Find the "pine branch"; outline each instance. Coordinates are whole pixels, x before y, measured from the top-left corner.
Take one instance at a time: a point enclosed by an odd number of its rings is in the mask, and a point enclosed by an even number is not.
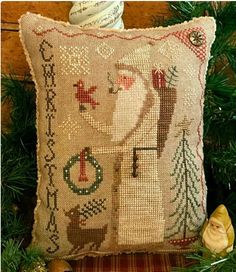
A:
[[[17,272],[21,269],[20,268],[23,270],[25,269],[29,269],[34,263],[43,259],[43,255],[40,249],[34,248],[31,247],[26,250],[22,250],[21,246],[21,242],[13,240],[14,239],[9,239],[8,241],[4,241],[3,244],[3,249],[1,261],[1,271],[6,272]]]
[[[12,240],[10,240],[8,241],[3,243],[3,250],[1,258],[1,267],[3,272],[15,272],[19,271],[20,264],[21,260],[21,252],[20,247],[21,243],[20,242],[16,242]]]
[[[36,140],[35,117],[35,94],[34,89],[27,87],[27,80],[21,82],[11,77],[2,76],[2,103],[9,102],[12,104],[10,117],[11,119],[7,132],[2,132],[1,140],[2,144],[2,151],[1,155],[2,165],[2,182],[1,186],[4,191],[10,198],[17,199],[24,193],[29,190],[34,192],[36,187],[36,181],[37,177],[36,170]]]
[[[227,187],[230,185],[235,191],[236,187],[236,179],[231,177],[236,177],[236,169],[235,165],[236,159],[236,143],[232,143],[229,147],[222,148],[224,149],[219,148],[215,150],[210,149],[207,153],[206,159],[210,161],[211,161],[212,170],[215,177],[217,177],[216,182],[223,184]]]
[[[1,228],[2,240],[2,244],[11,238],[13,239],[17,239],[21,240],[24,236],[25,235],[27,230],[24,224],[23,223],[22,218],[18,213],[18,208],[15,204],[15,201],[9,193],[8,191],[2,190],[1,195],[2,195],[1,200],[1,216],[2,224]]]
[[[35,92],[34,88],[29,86],[26,78],[22,81],[17,80],[11,76],[2,76],[2,83],[1,81],[2,89],[2,104],[7,102],[11,104],[10,122],[7,128],[7,132],[3,133],[8,135],[8,140],[9,146],[16,147],[17,149],[21,148],[25,151],[30,152],[35,152],[36,136],[35,120],[36,118]]]
[[[199,248],[197,253],[195,253],[187,255],[187,258],[190,259],[194,260],[198,263],[190,267],[182,268],[174,268],[173,271],[178,272],[196,272],[203,271],[201,272],[207,271],[212,272],[210,271],[219,272],[232,272],[234,267],[236,267],[236,248],[230,253],[225,257],[222,257],[218,255],[214,255],[207,249],[203,247]]]
[[[21,267],[25,267],[24,268],[27,272],[27,268],[30,272],[29,268],[30,269],[32,265],[33,264],[39,261],[42,261],[43,257],[43,255],[42,251],[38,248],[28,247],[27,250],[22,251],[22,258]]]
[[[12,77],[2,76],[2,103],[10,103],[11,107],[10,118],[10,122],[7,128],[2,131],[1,138],[2,149],[1,155],[2,165],[1,186],[2,204],[1,208],[2,222],[2,246],[4,250],[2,259],[4,266],[3,271],[18,271],[19,267],[20,255],[22,252],[22,246],[26,243],[30,230],[29,222],[27,220],[28,212],[31,208],[28,201],[31,197],[35,196],[37,175],[36,164],[36,140],[35,117],[35,93],[34,89],[28,85],[27,79],[21,82]]]
[[[194,2],[181,1],[177,2],[169,2],[169,6],[170,12],[172,15],[172,17],[166,20],[163,24],[165,26],[172,25],[184,22],[185,21],[191,20],[193,17],[197,17],[204,16],[205,12],[205,10],[209,8],[209,3],[205,2]]]
[[[236,223],[235,225],[236,219],[236,213],[235,215],[236,207],[236,188],[234,187],[229,195],[226,199],[225,199],[223,204],[226,206],[228,211],[231,218],[234,229],[235,231],[236,229]],[[235,247],[236,245],[236,240],[235,242]]]

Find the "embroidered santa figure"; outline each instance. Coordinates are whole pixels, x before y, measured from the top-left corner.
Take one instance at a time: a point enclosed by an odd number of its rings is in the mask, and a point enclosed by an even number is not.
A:
[[[118,237],[117,241],[119,245],[128,245],[152,243],[161,243],[164,239],[164,233],[165,225],[164,212],[160,182],[158,175],[159,169],[158,163],[167,137],[176,99],[176,94],[175,90],[162,88],[157,91],[157,86],[160,87],[156,80],[156,76],[160,76],[156,70],[152,67],[150,53],[153,45],[147,44],[132,51],[126,55],[115,64],[118,72],[118,76],[115,83],[118,89],[114,111],[112,117],[112,123],[111,127],[96,120],[86,112],[81,113],[82,117],[95,128],[104,133],[111,135],[111,140],[116,147],[111,150],[107,149],[107,153],[118,152],[120,164],[118,172],[120,183],[118,188],[119,202],[119,216],[117,230]],[[172,97],[172,99],[167,112],[165,108],[166,100]],[[95,154],[96,148],[92,149]],[[164,75],[161,71],[162,79]],[[104,153],[107,148],[103,148]]]

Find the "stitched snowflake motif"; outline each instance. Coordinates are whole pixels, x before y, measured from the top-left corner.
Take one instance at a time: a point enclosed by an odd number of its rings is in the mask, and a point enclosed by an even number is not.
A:
[[[44,29],[40,24],[39,27],[38,25],[36,29],[37,33],[41,33],[45,30]]]
[[[59,47],[60,51],[60,61],[62,66],[61,67],[61,71],[63,75],[70,75],[70,74],[74,75],[81,74],[86,75],[90,73],[89,63],[88,52],[88,47],[80,46],[82,47],[76,46],[61,46]]]
[[[61,127],[62,129],[63,134],[67,134],[68,138],[68,140],[72,140],[71,139],[73,135],[78,135],[78,130],[82,128],[78,123],[77,121],[73,120],[72,121],[71,114],[70,114],[66,117],[68,118],[64,120],[60,126],[59,124],[60,129]]]
[[[113,48],[108,45],[104,42],[103,43],[99,45],[96,49],[96,51],[102,58],[107,59],[113,54],[114,50]]]

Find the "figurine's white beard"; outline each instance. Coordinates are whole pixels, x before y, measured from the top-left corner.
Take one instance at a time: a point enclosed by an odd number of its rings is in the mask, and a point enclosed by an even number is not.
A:
[[[128,90],[120,90],[117,97],[115,110],[113,114],[112,135],[112,141],[120,141],[134,128],[137,123],[144,103],[146,96],[147,91],[142,80],[139,76],[136,76],[135,82],[132,87]]]
[[[212,251],[216,252],[214,253],[219,253],[228,247],[228,240],[227,233],[221,233],[214,230],[208,225],[205,230],[203,234],[203,241],[205,242],[205,246]]]

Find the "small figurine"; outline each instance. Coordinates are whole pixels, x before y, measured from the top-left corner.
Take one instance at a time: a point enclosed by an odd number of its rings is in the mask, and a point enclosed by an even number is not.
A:
[[[216,253],[222,256],[224,256],[228,253],[233,250],[234,237],[235,237],[233,226],[227,210],[225,206],[221,204],[215,210],[211,215],[209,219],[204,224],[202,231],[202,241],[204,246],[209,249],[212,253]]]

